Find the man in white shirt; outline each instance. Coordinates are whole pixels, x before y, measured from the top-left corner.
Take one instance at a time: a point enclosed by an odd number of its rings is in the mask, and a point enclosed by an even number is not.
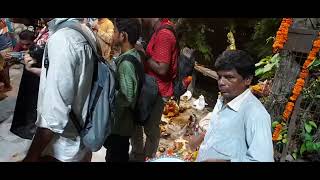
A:
[[[47,45],[48,52],[49,66],[48,71],[44,66],[44,62],[41,70],[40,83],[38,99],[38,116],[36,124],[38,128],[28,153],[24,161],[61,161],[65,162],[80,161],[90,161],[91,157],[91,153],[82,143],[79,135],[69,116],[71,107],[77,119],[83,124],[86,116],[93,72],[94,60],[94,55],[92,49],[87,41],[78,31],[68,28],[56,29],[61,24],[67,21],[73,21],[80,22],[76,19],[72,18],[56,18],[48,21],[49,37]]]
[[[253,60],[246,52],[239,50],[227,50],[217,59],[215,65],[217,73],[219,76],[218,83],[219,89],[221,93],[213,110],[211,118],[207,132],[202,132],[197,136],[190,139],[191,147],[196,148],[201,144],[197,160],[199,162],[248,162],[273,162],[273,149],[271,129],[271,120],[269,114],[261,103],[251,92],[249,88],[255,72],[255,68]]]

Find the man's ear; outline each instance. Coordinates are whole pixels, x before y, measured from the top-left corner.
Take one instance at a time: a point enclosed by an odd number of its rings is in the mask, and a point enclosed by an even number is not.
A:
[[[125,32],[121,32],[120,35],[120,40],[124,42],[125,41],[126,41],[128,34]]]
[[[245,85],[250,86],[252,82],[253,78],[253,76],[248,76],[250,77],[245,78]]]

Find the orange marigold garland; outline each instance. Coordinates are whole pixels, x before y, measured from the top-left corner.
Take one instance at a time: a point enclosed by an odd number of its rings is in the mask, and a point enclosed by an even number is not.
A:
[[[276,37],[273,46],[273,52],[276,53],[280,50],[284,48],[283,47],[287,40],[288,36],[289,27],[292,25],[293,21],[293,19],[291,18],[283,18],[283,19],[279,28],[276,34]]]
[[[272,136],[272,140],[275,141],[277,140],[280,134],[282,127],[282,125],[281,124],[277,124],[275,128],[274,132]]]
[[[298,78],[292,91],[292,95],[289,99],[289,101],[286,105],[285,109],[282,115],[282,117],[283,121],[287,121],[290,117],[292,113],[295,103],[297,99],[301,93],[305,83],[305,79],[308,77],[309,73],[308,67],[309,67],[316,57],[316,56],[320,49],[320,41],[319,37],[313,42],[313,46],[312,49],[309,54],[305,62],[302,67],[301,71]],[[279,136],[282,129],[282,125],[278,124],[275,128],[274,132],[272,137],[273,141],[277,141]],[[320,37],[320,32],[319,35]]]

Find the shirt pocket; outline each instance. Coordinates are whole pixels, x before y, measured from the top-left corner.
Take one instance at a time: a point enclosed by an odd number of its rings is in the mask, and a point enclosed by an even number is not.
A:
[[[215,143],[212,148],[215,149],[216,152],[224,157],[224,159],[232,159],[238,156],[239,146],[236,140],[232,138],[224,138],[219,142]]]

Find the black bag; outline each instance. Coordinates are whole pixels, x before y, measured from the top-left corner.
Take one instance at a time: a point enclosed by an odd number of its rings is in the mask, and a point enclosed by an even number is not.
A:
[[[132,110],[135,117],[134,119],[136,123],[140,125],[144,125],[146,123],[150,116],[152,110],[156,102],[157,98],[159,92],[157,83],[155,78],[145,73],[144,72],[143,64],[135,57],[132,55],[126,55],[123,59],[119,64],[123,62],[124,61],[128,61],[134,65],[135,69],[136,76],[138,79],[138,94],[135,106]]]

